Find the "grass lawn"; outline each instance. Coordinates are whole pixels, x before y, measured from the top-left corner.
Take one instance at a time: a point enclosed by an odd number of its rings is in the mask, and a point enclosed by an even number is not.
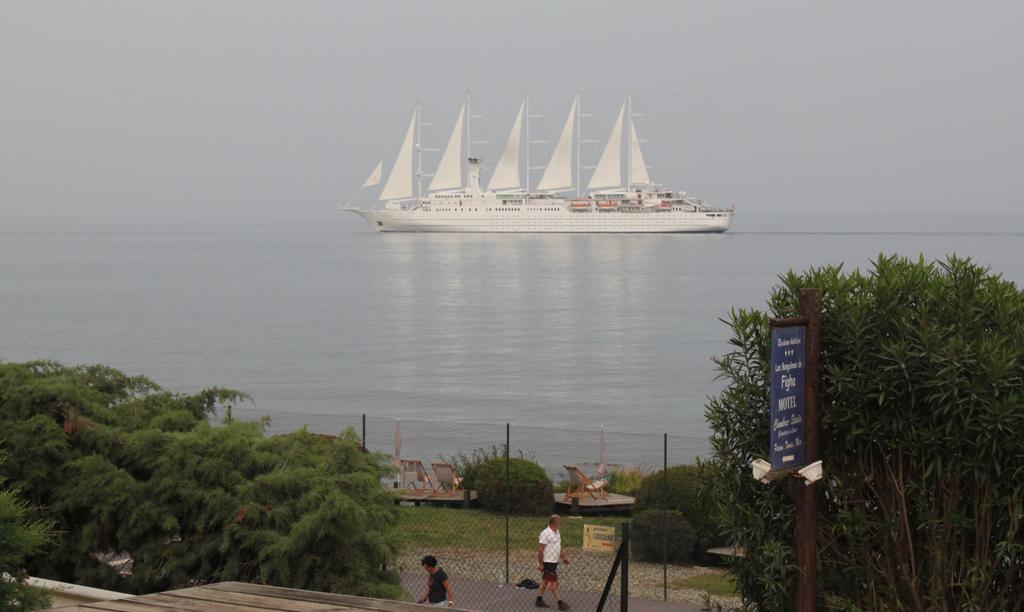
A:
[[[700,590],[706,592],[712,596],[722,596],[729,597],[736,596],[737,592],[736,582],[734,577],[724,572],[715,571],[672,581],[672,588],[683,588]]]
[[[418,507],[403,506],[399,508],[399,530],[406,546],[431,548],[450,547],[470,548],[484,550],[504,550],[505,540],[505,516],[476,509],[434,507],[425,505]],[[510,549],[536,551],[538,534],[547,526],[547,516],[533,517],[511,516],[509,529]],[[582,546],[583,523],[619,527],[626,518],[622,517],[605,517],[589,516],[584,518],[563,517],[561,528],[563,546],[567,548],[578,548]]]

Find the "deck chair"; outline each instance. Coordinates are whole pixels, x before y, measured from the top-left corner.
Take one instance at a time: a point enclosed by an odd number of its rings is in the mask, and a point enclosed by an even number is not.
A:
[[[401,459],[401,488],[422,492],[433,491],[435,487],[433,480],[421,461],[417,459]]]
[[[595,499],[607,499],[607,493],[604,488],[607,482],[602,479],[595,481],[591,481],[576,465],[563,465],[567,472],[569,477],[567,490],[565,496],[567,500],[580,497],[585,494]]]
[[[434,495],[449,495],[454,496],[457,492],[461,490],[462,479],[458,477],[452,464],[444,462],[432,463],[435,479],[435,485],[433,491]]]

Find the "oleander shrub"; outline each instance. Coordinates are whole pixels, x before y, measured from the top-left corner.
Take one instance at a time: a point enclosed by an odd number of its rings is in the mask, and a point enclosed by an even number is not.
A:
[[[505,497],[508,496],[510,513],[522,515],[549,515],[554,505],[554,497],[552,481],[538,464],[525,459],[515,458],[509,460],[509,478],[506,479],[506,460],[502,457],[485,460],[476,471],[471,485],[478,493],[478,500],[483,508],[492,511],[503,512],[505,508]]]
[[[1013,283],[968,260],[953,256],[934,262],[881,255],[867,270],[846,272],[837,265],[787,273],[773,289],[764,310],[733,310],[727,317],[733,350],[715,360],[726,387],[706,405],[717,474],[711,485],[719,519],[729,541],[742,547],[747,555],[733,565],[744,603],[762,610],[790,610],[796,587],[793,486],[802,486],[791,478],[764,485],[750,478],[750,460],[769,457],[769,405],[770,319],[797,315],[800,288],[821,289],[821,394],[820,445],[825,477],[819,484],[821,505],[817,526],[819,607],[849,610],[1024,610],[1024,293]]]
[[[665,509],[679,512],[695,530],[693,558],[702,563],[711,561],[705,551],[709,548],[721,544],[720,530],[715,519],[706,486],[708,465],[681,465],[668,468],[667,480],[663,469],[644,477],[636,492],[635,512],[642,512],[652,509]]]
[[[630,550],[637,560],[660,563],[666,559],[668,563],[681,564],[691,563],[696,540],[696,533],[693,526],[685,519],[682,513],[673,510],[649,509],[636,514],[632,519],[630,534]]]

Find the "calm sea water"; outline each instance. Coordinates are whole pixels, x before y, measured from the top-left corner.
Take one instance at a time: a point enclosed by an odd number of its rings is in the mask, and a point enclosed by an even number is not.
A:
[[[732,307],[761,306],[777,275],[792,267],[841,262],[856,268],[883,251],[933,258],[952,252],[969,255],[1019,283],[1024,282],[1024,218],[745,217],[741,211],[734,231],[720,236],[377,234],[355,216],[342,216],[316,227],[205,227],[0,230],[0,360],[51,358],[70,363],[103,363],[151,377],[169,389],[189,391],[213,384],[246,390],[255,398],[246,415],[269,414],[280,429],[316,422],[320,415],[359,414],[446,421],[511,422],[525,425],[704,435],[704,400],[719,388],[710,358],[727,350],[727,328],[718,320]]]

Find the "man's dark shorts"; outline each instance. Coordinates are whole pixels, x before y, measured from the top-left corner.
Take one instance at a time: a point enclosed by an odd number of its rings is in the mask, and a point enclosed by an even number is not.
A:
[[[558,582],[557,569],[559,563],[553,563],[543,562],[543,569],[542,580],[545,582]]]

